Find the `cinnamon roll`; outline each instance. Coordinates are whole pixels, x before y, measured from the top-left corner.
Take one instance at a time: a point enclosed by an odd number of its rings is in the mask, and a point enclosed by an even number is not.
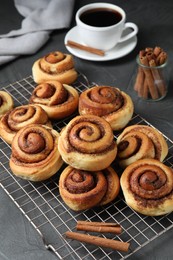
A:
[[[55,51],[48,54],[34,62],[32,69],[33,78],[35,82],[39,84],[49,80],[55,80],[60,82],[64,84],[70,84],[74,82],[77,79],[78,75],[75,69],[74,65],[74,61],[72,55],[63,53],[59,51]]]
[[[119,90],[118,88],[107,86],[95,86],[91,88],[86,90],[80,95],[79,102],[79,114],[81,115],[85,115],[89,114],[92,115],[96,115],[102,117],[107,121],[109,122],[113,130],[120,130],[126,126],[132,117],[134,110],[134,106],[131,97],[124,92]]]
[[[144,125],[134,125],[125,128],[122,133],[118,136],[117,140],[117,144],[118,150],[117,155],[118,161],[121,167],[125,168],[126,167],[132,163],[140,159],[147,158],[151,158],[156,159],[160,161],[164,160],[168,153],[168,146],[165,139],[161,133],[157,130],[152,127]]]
[[[123,173],[120,179],[121,186],[127,204],[136,211],[142,214],[152,216],[157,216],[165,214],[173,211],[173,173],[172,169],[165,165],[161,162],[155,159],[142,159],[133,163],[126,168]]]
[[[47,114],[40,106],[36,105],[24,105],[15,108],[6,113],[1,119],[0,122],[0,135],[7,143],[11,144],[14,137],[17,132],[22,128],[27,125],[35,123],[36,124],[42,124],[47,125],[51,127],[52,126]]]
[[[14,106],[14,104],[13,99],[9,93],[4,91],[0,91],[0,118],[8,111],[12,109]]]
[[[55,81],[47,81],[47,82],[37,85],[32,94],[29,101],[32,104],[37,104],[43,108],[47,113],[50,119],[61,119],[66,117],[70,115],[77,110],[78,104],[79,95],[76,89],[71,86],[64,84],[59,83],[61,82]]]
[[[107,182],[105,177],[103,173],[99,171],[92,172],[76,169],[70,166],[66,167],[60,176],[59,183],[59,191],[62,198],[66,205],[75,211],[78,211],[88,209],[93,207],[97,205],[101,200],[105,194],[107,189]]]
[[[92,171],[98,171],[106,168],[112,163],[116,156],[117,152],[117,148],[116,143],[114,140],[113,132],[109,123],[105,120],[97,116],[85,115],[87,116],[77,116],[70,121],[65,128],[61,132],[59,141],[58,146],[60,153],[64,161],[68,164],[75,168],[83,170]]]
[[[48,126],[36,124],[31,124],[31,125],[24,127],[18,131],[13,140],[12,145],[12,151],[9,164],[13,174],[21,178],[33,181],[42,181],[47,179],[56,173],[61,167],[63,162],[58,150],[59,133]]]

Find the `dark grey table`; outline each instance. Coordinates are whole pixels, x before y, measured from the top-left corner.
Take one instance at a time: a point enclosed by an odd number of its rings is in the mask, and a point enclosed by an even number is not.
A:
[[[131,53],[124,57],[116,60],[101,62],[87,61],[75,57],[76,68],[87,76],[90,82],[114,86],[118,87],[130,94],[135,104],[135,111],[165,134],[169,138],[173,141],[173,90],[172,86],[173,78],[173,54],[172,50],[173,34],[173,17],[172,13],[173,7],[173,2],[170,0],[161,1],[147,0],[144,1],[138,0],[121,1],[105,0],[105,2],[111,2],[121,6],[127,13],[127,20],[134,22],[138,25],[139,29],[137,46]],[[39,260],[37,259],[48,260],[58,259],[52,252],[46,249],[43,242],[38,233],[7,195],[0,187],[0,260]],[[149,46],[160,46],[167,51],[169,59],[168,67],[169,79],[169,89],[166,98],[158,102],[148,102],[138,99],[135,94],[129,86],[130,81],[134,73],[136,66],[136,56],[140,50]],[[59,50],[65,52],[67,51],[64,45],[64,38],[68,29],[54,31],[51,35],[50,39],[36,54],[29,56],[22,56],[11,62],[0,67],[0,88],[12,83],[18,81],[31,75],[31,69],[35,60],[43,56],[51,51]],[[173,258],[173,252],[172,241],[173,237],[172,228],[129,257],[129,259],[146,259],[157,260],[161,259],[168,260]],[[15,9],[12,0],[0,0],[0,34],[19,28],[22,18]],[[87,0],[77,0],[75,6],[74,14],[79,7],[93,1]],[[74,18],[71,25],[72,28],[75,24]],[[48,237],[50,237],[49,231],[47,230]]]

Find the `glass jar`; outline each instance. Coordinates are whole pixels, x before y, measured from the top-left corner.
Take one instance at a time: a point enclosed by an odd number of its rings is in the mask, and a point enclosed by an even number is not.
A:
[[[151,61],[150,66],[146,66],[140,63],[139,57],[138,55],[136,59],[137,65],[137,70],[135,74],[135,76],[133,80],[133,88],[138,96],[139,97],[145,100],[157,101],[162,99],[166,96],[168,87],[167,66],[167,61],[161,65],[157,66],[156,66]]]

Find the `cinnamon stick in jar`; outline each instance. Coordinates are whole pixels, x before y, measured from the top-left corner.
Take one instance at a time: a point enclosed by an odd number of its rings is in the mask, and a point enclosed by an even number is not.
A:
[[[158,100],[165,96],[167,91],[167,89],[165,77],[164,73],[163,73],[165,69],[167,58],[167,54],[161,47],[157,46],[153,48],[149,47],[148,47],[143,50],[140,51],[138,57],[138,71],[136,76],[136,80],[134,86],[134,90],[137,92],[138,96],[144,98],[142,99],[147,99]]]
[[[148,85],[149,91],[151,95],[152,99],[158,99],[159,97],[158,91],[154,83],[153,74],[152,76],[151,70],[147,68],[143,68],[143,69],[146,79]],[[149,66],[148,60],[146,56],[142,56],[140,60],[141,64],[147,67]]]
[[[139,65],[138,70],[135,83],[134,88],[134,90],[138,91],[139,96],[141,93],[141,89],[144,83],[145,76],[144,75],[143,69],[142,69]]]
[[[151,71],[154,79],[155,79],[157,86],[159,92],[161,96],[164,96],[166,93],[166,85],[165,81],[163,77],[159,72],[156,68],[155,70],[156,64],[156,63],[154,59],[153,59],[149,62],[150,68],[151,66]]]

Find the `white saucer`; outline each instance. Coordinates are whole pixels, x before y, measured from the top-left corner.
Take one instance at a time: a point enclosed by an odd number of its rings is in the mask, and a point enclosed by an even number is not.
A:
[[[137,37],[135,36],[130,39],[122,43],[117,44],[115,47],[110,50],[106,51],[104,56],[100,56],[81,50],[67,46],[66,47],[69,52],[75,56],[86,60],[99,61],[105,61],[117,59],[123,57],[128,54],[136,47],[137,41]],[[76,41],[77,42],[81,44],[83,44],[83,43],[78,33],[77,26],[76,26],[69,30],[65,37],[64,42],[66,44],[68,40]]]

